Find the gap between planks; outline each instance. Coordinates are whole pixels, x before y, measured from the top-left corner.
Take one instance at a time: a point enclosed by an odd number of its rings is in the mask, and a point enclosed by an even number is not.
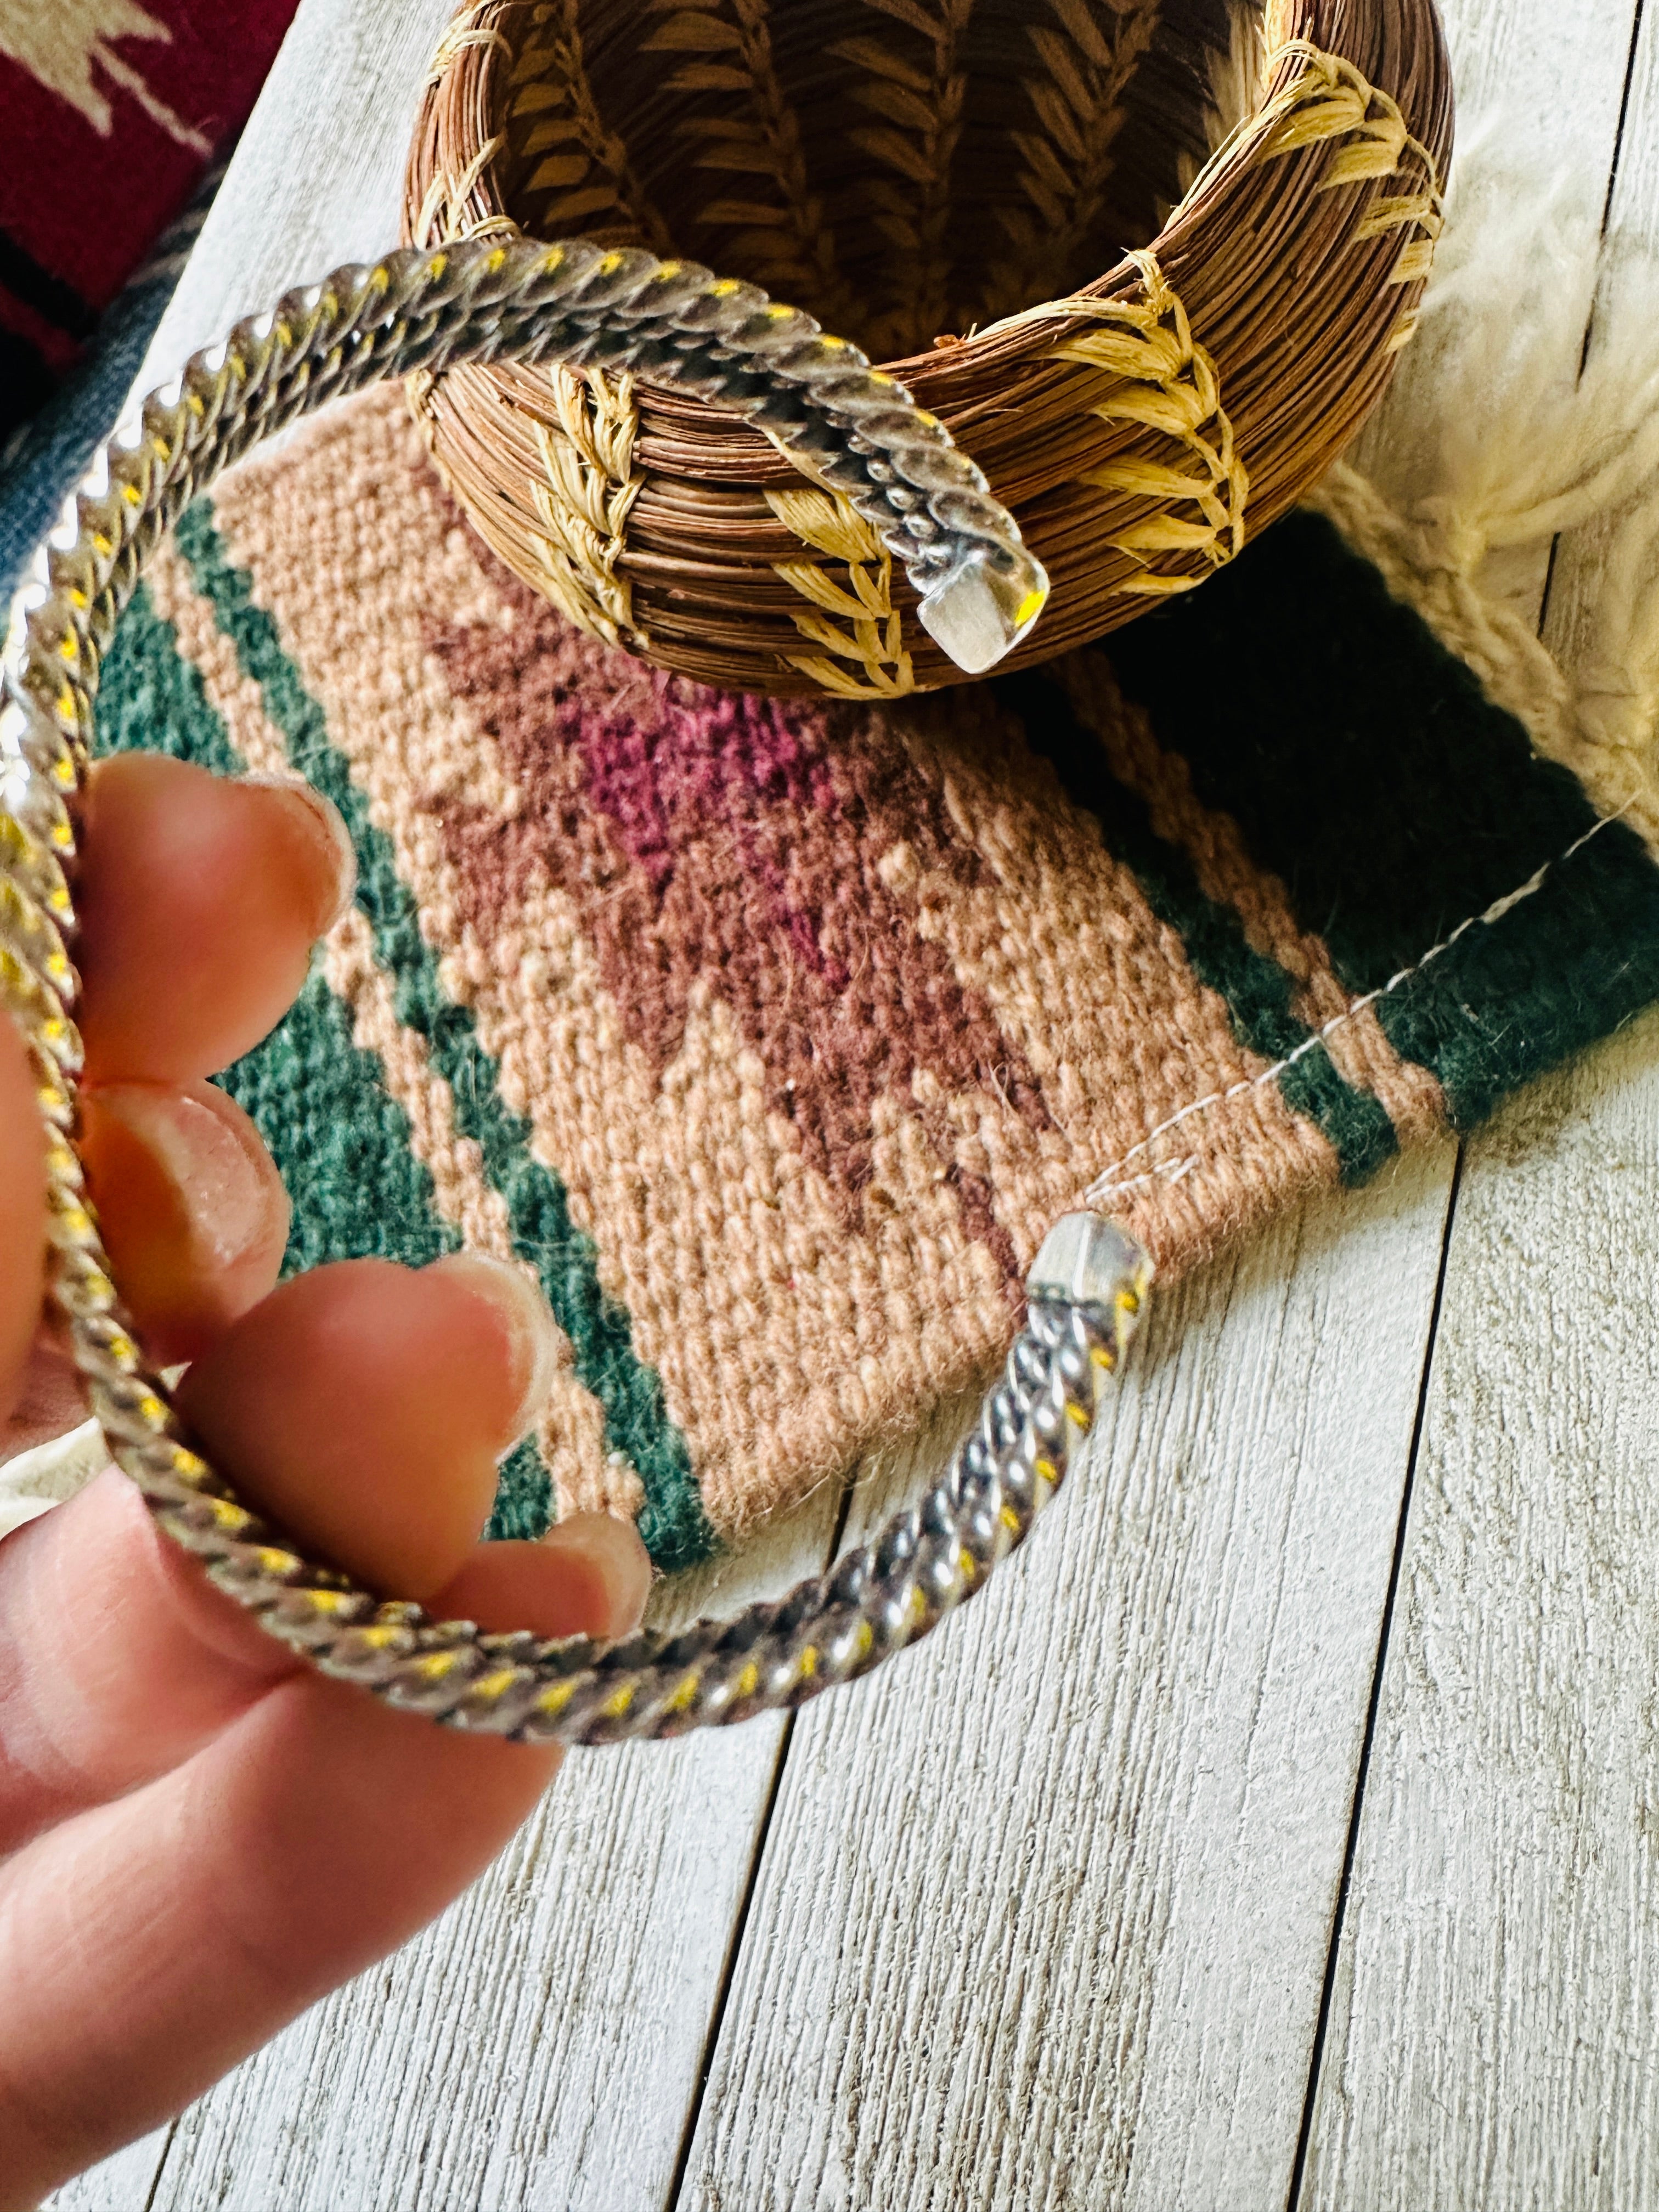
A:
[[[401,2094],[410,2101],[410,2119],[420,2119],[419,2094],[423,2086],[429,2099],[437,2084],[400,2083],[397,2070],[407,2070],[421,2051],[420,2039],[386,2039],[380,2075],[357,2074],[347,2084],[347,2095],[330,2097],[330,2083],[319,2085],[324,2094],[309,2109],[324,2128],[324,2142],[318,2146],[334,2160],[320,2165],[295,2146],[294,2136],[307,2123],[297,2104],[295,2065],[302,2075],[314,2066],[325,2075],[336,2069],[350,2046],[315,2033],[291,2045],[285,2061],[269,2057],[244,2069],[240,2089],[224,2088],[197,2109],[174,2141],[174,2150],[156,2175],[155,2190],[131,2193],[108,2201],[113,2212],[139,2212],[139,2206],[153,2196],[159,2212],[173,2206],[191,2206],[211,2193],[227,2203],[263,2207],[270,2203],[337,2207],[338,2212],[380,2212],[387,2203],[419,2203],[452,2212],[454,2207],[488,2203],[491,2207],[533,2206],[563,2212],[562,2185],[554,2180],[561,2161],[544,2135],[538,2136],[535,2099],[505,2093],[477,2099],[463,2093],[440,2098],[435,2110],[428,2110],[423,2129],[381,2130],[373,2111],[353,2110],[353,2095],[372,2104],[375,2096],[393,2100]],[[743,2169],[743,2184],[757,2184],[749,2195],[728,2195],[718,2201],[711,2192],[699,2192],[690,2161],[684,2186],[675,2186],[672,2157],[683,2157],[704,2112],[702,2084],[706,2076],[718,2095],[722,2067],[730,2069],[732,2037],[742,2028],[741,2007],[757,1994],[753,1976],[741,1984],[747,1954],[760,1947],[763,1940],[775,1941],[776,1922],[766,1925],[767,1912],[776,1914],[777,1897],[763,1893],[763,1884],[775,1881],[781,1873],[773,1838],[786,1818],[793,1821],[792,1843],[799,1845],[801,1805],[791,1802],[791,1792],[806,1747],[792,1738],[787,1759],[780,1754],[770,1771],[769,1808],[765,1814],[767,1841],[764,1851],[759,1848],[759,1829],[745,1886],[742,1942],[737,1929],[737,1903],[726,1935],[725,1968],[718,1988],[719,2018],[702,2014],[706,2047],[694,2067],[691,2093],[679,2109],[671,2142],[677,2146],[659,2184],[653,2185],[641,2173],[641,2191],[584,2197],[604,2212],[634,2212],[636,2206],[660,2201],[726,2206],[726,2212],[771,2212],[775,2203],[806,2203],[809,2199],[778,2197],[776,2191],[794,2188],[794,2175],[787,2161],[758,2176],[752,2166]],[[1183,1294],[1183,1310],[1191,1316],[1194,1340],[1208,1332],[1206,1346],[1194,1341],[1192,1357],[1152,1364],[1152,1370],[1137,1384],[1137,1399],[1144,1385],[1155,1397],[1162,1393],[1164,1425],[1172,1435],[1205,1435],[1208,1387],[1198,1353],[1207,1348],[1215,1359],[1253,1358],[1265,1349],[1270,1362],[1267,1372],[1290,1391],[1307,1385],[1310,1333],[1331,1328],[1328,1285],[1301,1310],[1304,1316],[1273,1336],[1258,1334],[1255,1325],[1241,1326],[1235,1313],[1233,1324],[1222,1332],[1230,1308],[1241,1302],[1253,1312],[1265,1295],[1274,1271],[1288,1275],[1304,1231],[1294,1224],[1285,1224],[1256,1257],[1256,1264],[1241,1270],[1221,1270],[1188,1296]],[[984,1632],[970,1652],[955,1651],[942,1695],[969,1702],[1019,1657],[1023,1638],[1036,1652],[1051,1627],[1057,1610],[1065,1611],[1068,1589],[1076,1596],[1078,1579],[1057,1555],[1073,1532],[1055,1524],[1055,1555],[1041,1565],[1033,1554],[1024,1570],[1020,1592],[1007,1592],[1007,1602],[996,1624],[999,1632]],[[440,2005],[460,2004],[473,2034],[489,2027],[477,2008],[488,1995],[477,1990],[470,2002],[458,1986],[469,1941],[499,1939],[496,1930],[477,1916],[457,1916],[425,1940],[418,1959],[386,1968],[355,2001],[338,2000],[331,2014],[340,2030],[360,2039],[374,2033],[374,1990],[401,1992],[405,2007],[420,2009],[422,1993]],[[245,251],[234,228],[224,230],[209,243],[221,258],[225,303],[219,319],[263,301],[270,283],[288,281],[289,274],[312,274],[311,260],[328,260],[362,249],[350,244],[340,251],[331,242],[339,234],[331,231],[327,250],[314,249],[298,270],[277,270],[285,240],[305,217],[293,190],[273,226],[250,215],[243,219],[240,237],[247,242]],[[878,1705],[874,1695],[878,1684],[847,1695],[864,1700],[856,1717],[851,1705],[844,1722],[836,1722],[830,1741],[869,1773],[873,1761],[885,1768],[876,1778],[887,1784],[889,1791],[902,1785],[903,1775],[890,1771],[915,1748],[902,1703],[927,1693],[925,1686],[896,1681]],[[1389,1206],[1376,1193],[1352,1218],[1353,1234],[1371,1238],[1376,1256],[1385,1259],[1390,1251],[1397,1263],[1412,1249],[1414,1266],[1431,1261],[1437,1266],[1448,1246],[1443,1233],[1391,1243],[1401,1236],[1389,1222]],[[958,1920],[944,1897],[933,1899],[933,1911],[924,1899],[889,1890],[886,1909],[896,1915],[909,1911],[902,1935],[917,1951],[934,1950],[957,1939]],[[362,54],[374,46],[370,31],[380,27],[386,38],[410,38],[388,0],[341,10],[337,0],[307,0],[301,21],[323,21],[331,12],[340,23],[355,17],[352,24],[356,52]],[[848,1922],[815,1930],[810,1915],[799,1923],[795,1941],[773,1952],[773,1980],[792,1980],[821,1965],[822,1939],[844,1943],[848,1934]],[[1122,1483],[1131,1470],[1121,1464],[1115,1473],[1098,1471],[1087,1480],[1118,1484],[1115,1496],[1101,1501],[1093,1525],[1095,1547],[1082,1564],[1109,1561],[1111,1547],[1097,1548],[1101,1536],[1114,1531],[1134,1540],[1133,1514],[1127,1531],[1121,1515],[1135,1497],[1126,1497]],[[948,2053],[928,2057],[921,2033],[908,2046],[897,2045],[899,2073],[872,2077],[871,2098],[890,2092],[896,2079],[912,2087],[911,2074],[948,2063]],[[1505,29],[1513,32],[1521,18],[1540,15],[1540,0],[1503,9],[1501,20],[1487,7],[1482,19],[1482,0],[1468,0],[1468,5],[1449,12],[1472,21],[1496,45]],[[469,2164],[465,2144],[453,2138],[497,2128],[514,2139],[502,2161]],[[1303,1291],[1323,1283],[1322,1270],[1332,1268],[1334,1280],[1341,1278],[1342,1267],[1319,1243],[1336,1233],[1329,1224],[1314,1228],[1312,1256],[1304,1252]],[[1204,2170],[1187,2177],[1188,2192],[1179,2186],[1164,2195],[1161,2203],[1156,2191],[1140,2199],[1164,2211],[1180,2201],[1202,2204]],[[276,179],[283,167],[284,134],[267,124],[260,171],[249,173]],[[960,1755],[965,1768],[995,1750],[981,1727],[970,1725],[958,1739]],[[337,165],[326,161],[314,173],[314,197],[325,210],[351,197],[331,186]],[[1069,2013],[1062,2004],[1048,2016],[1061,2045],[1067,2029],[1080,2033],[1087,2004],[1075,1997]],[[386,121],[395,105],[382,101],[380,121],[374,126],[386,143],[366,149],[371,168],[387,167],[386,145],[397,137],[395,129],[386,135]],[[378,2171],[354,2154],[350,2138],[354,2130],[379,2144],[383,2160]],[[325,90],[307,127],[314,137],[339,133],[337,121],[331,120]],[[532,1853],[518,1868],[520,1890],[532,1870],[541,1879],[551,1878],[552,1866]],[[1000,2190],[1003,2181],[1013,2187],[1019,2177],[1004,2162],[987,2168],[982,2179]],[[1396,1507],[1387,1522],[1389,1541],[1377,1546],[1379,1564],[1391,1561],[1400,1515]],[[1432,1164],[1419,1163],[1423,1177],[1416,1203],[1431,1206]],[[422,2171],[388,2171],[385,2161],[401,2155],[422,2160]],[[1230,2190],[1226,2198],[1231,2210],[1258,2201],[1249,2188]],[[1142,1871],[1121,1855],[1114,1863],[1128,1887]],[[1017,2201],[1005,2190],[993,2199],[977,2195],[957,2200],[1001,2205]],[[1046,1961],[1063,1970],[1063,1926]],[[592,1840],[597,1844],[606,1821],[623,1820],[623,1808],[599,1818]],[[1126,1450],[1135,1425],[1136,1414],[1119,1416]],[[984,2042],[986,2023],[969,2015],[964,2025]],[[1048,1807],[1051,1820],[1060,1820],[1065,1798],[1055,1795]],[[1063,2047],[1050,2054],[1051,2062],[1065,2068],[1072,2056]],[[613,1844],[623,1844],[630,1832],[625,1826],[609,1831]],[[1164,2125],[1182,2125],[1191,2117],[1178,2112],[1167,2114]],[[1083,1501],[1075,1496],[1066,1510],[1068,1517],[1081,1517]],[[1255,2168],[1233,2168],[1236,2179],[1254,2179]],[[1356,1674],[1356,1683],[1375,1682],[1376,1668]],[[879,1819],[885,1802],[879,1794],[872,1801],[873,1816]],[[1159,1879],[1168,1880],[1168,1866],[1152,1869],[1152,1889]],[[1246,1878],[1261,1879],[1261,1868],[1246,1861]],[[1247,1725],[1261,1727],[1260,1711],[1243,1716]],[[1348,1324],[1351,1338],[1358,1342],[1363,1328],[1358,1321]],[[898,2197],[849,2199],[849,2203],[902,2201]],[[188,343],[210,333],[198,330],[182,333]],[[936,1838],[941,1850],[949,1849],[953,1839],[946,1834]],[[1137,1808],[1124,1800],[1124,1816],[1133,1821]],[[1077,1601],[1088,1606],[1097,1595],[1085,1590]],[[1186,2086],[1203,2090],[1206,2081],[1190,2077]],[[830,1717],[826,1711],[813,1727],[830,1729]],[[1081,2197],[1090,2212],[1103,2199]],[[1063,1723],[1075,1739],[1076,1714]],[[361,203],[352,210],[354,221],[364,220]],[[1062,1853],[1065,1846],[1063,1832],[1052,1839]],[[1137,1747],[1143,1754],[1158,1747],[1144,1741]],[[924,2078],[919,2093],[926,2099],[931,2085]],[[864,1836],[854,1836],[854,1850],[868,1842]],[[1316,1981],[1316,1954],[1308,1953]],[[305,164],[290,165],[303,179]],[[834,2169],[828,2164],[821,2171],[832,2180]],[[604,1857],[589,1856],[590,1870]],[[437,2045],[428,2047],[428,2059],[436,2056]],[[1147,2136],[1156,2136],[1157,2124],[1146,2129]],[[1344,1332],[1340,1324],[1331,1333],[1339,1339]],[[649,1909],[649,1897],[641,1899],[641,1909]],[[813,2084],[804,2084],[809,2102]],[[1029,1956],[1020,1970],[1031,1972]],[[996,1602],[994,1591],[981,1605]],[[1237,1901],[1243,1907],[1251,1901],[1242,1895]],[[995,2050],[995,2034],[991,2033],[989,2048]],[[1340,1528],[1340,1516],[1328,1525]],[[1415,1395],[1409,1401],[1414,1410],[1419,1402]],[[1147,1887],[1141,1882],[1140,1895],[1146,1898]],[[1137,1717],[1133,1711],[1127,1717],[1132,1725]],[[1561,73],[1570,82],[1571,68]]]
[[[1315,2101],[1332,2005],[1341,1937],[1360,1832],[1366,1785],[1403,1563],[1435,1349],[1437,1344],[1464,1160],[1464,1147],[1457,1145],[1443,1234],[1439,1270],[1426,1334],[1420,1382],[1370,1692],[1356,1771],[1354,1790],[1310,2056],[1307,2087],[1286,2197],[1289,2212],[1295,2212],[1299,2203],[1315,2109]]]
[[[1659,1125],[1659,1020],[1651,1014],[1513,1102],[1473,1142],[1431,1386],[1419,1489],[1409,1519],[1401,1626],[1391,1644],[1349,1911],[1338,1950],[1331,2033],[1316,2085],[1304,2203],[1323,2212],[1484,2201],[1519,2208],[1650,2206],[1657,2202],[1652,1957],[1659,1928],[1652,1870],[1651,1680],[1659,1650],[1652,1601],[1652,1472],[1659,1395],[1647,1285],[1656,1271],[1654,1134]],[[1607,218],[1609,233],[1659,249],[1659,10],[1636,10]],[[1552,646],[1569,663],[1604,567],[1611,532],[1600,525],[1559,541],[1547,617]],[[1587,360],[1602,319],[1615,320],[1630,264],[1605,257]]]
[[[1458,1196],[1467,1149],[1460,1143],[1455,1179],[1448,1208],[1446,1233],[1420,1387],[1419,1401],[1402,1501],[1396,1550],[1384,1612],[1365,1731],[1357,1775],[1344,1867],[1334,1918],[1301,2126],[1287,2199],[1287,2212],[1300,2212],[1304,2173],[1316,2117],[1328,2023],[1338,1976],[1354,1863],[1360,1840],[1372,1749],[1387,1669],[1401,1575],[1405,1562],[1414,1486],[1434,1368],[1447,1274],[1455,1234]],[[1636,0],[1626,52],[1625,74],[1601,215],[1600,237],[1605,246],[1613,219],[1638,65],[1645,0]],[[1558,532],[1549,544],[1535,628],[1541,637],[1548,630],[1562,536]],[[1599,285],[1583,334],[1578,368],[1581,376],[1590,356],[1603,300]]]

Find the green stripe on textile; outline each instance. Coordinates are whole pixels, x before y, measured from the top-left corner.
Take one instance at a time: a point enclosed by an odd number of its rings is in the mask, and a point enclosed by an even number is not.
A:
[[[199,670],[180,653],[173,625],[156,612],[149,589],[141,581],[119,623],[101,669],[96,717],[96,738],[99,752],[146,751],[191,761],[222,775],[241,775],[246,765],[231,744],[222,720],[209,698]]]
[[[420,1267],[459,1246],[459,1233],[439,1214],[432,1176],[414,1150],[407,1114],[384,1086],[380,1060],[354,1042],[349,1012],[315,971],[278,1028],[219,1079],[253,1120],[295,1201],[283,1272],[286,1277],[332,1260],[376,1255]],[[194,664],[182,654],[172,624],[158,615],[142,585],[120,623],[103,671],[98,727],[101,751],[157,750],[230,776],[246,769]],[[550,1517],[550,1482],[533,1444],[520,1444],[502,1468],[491,1536],[539,1534]]]
[[[1131,869],[1155,915],[1179,934],[1193,971],[1225,1001],[1237,1036],[1249,1050],[1274,1063],[1309,1043],[1313,1033],[1292,1011],[1293,979],[1274,960],[1250,946],[1237,912],[1205,894],[1188,854],[1156,835],[1145,802],[1112,776],[1099,738],[1079,719],[1061,686],[1039,672],[994,679],[992,687],[1001,703],[1015,714],[1033,750],[1049,761],[1070,800],[1098,821],[1109,852]],[[1315,1123],[1334,1145],[1345,1182],[1363,1182],[1398,1150],[1397,1136],[1386,1110],[1374,1097],[1347,1084],[1322,1043],[1314,1043],[1276,1079],[1289,1106]]]
[[[1285,880],[1303,926],[1322,934],[1344,983],[1357,993],[1375,990],[1547,867],[1542,884],[1492,924],[1475,927],[1376,1006],[1396,1051],[1435,1071],[1459,1127],[1480,1120],[1505,1092],[1620,1024],[1659,995],[1659,869],[1628,825],[1612,822],[1568,860],[1565,853],[1598,818],[1571,773],[1534,755],[1522,724],[1487,699],[1474,675],[1320,515],[1289,515],[1207,583],[1116,633],[1109,651],[1124,691],[1149,711],[1162,742],[1186,757],[1200,799],[1234,817],[1255,860]]]
[[[599,1285],[594,1243],[572,1218],[563,1183],[529,1152],[530,1127],[500,1097],[498,1066],[479,1042],[471,1014],[444,994],[434,955],[422,936],[416,898],[398,874],[392,841],[370,821],[366,799],[352,781],[346,757],[331,742],[325,715],[284,647],[273,617],[253,601],[250,578],[229,561],[205,502],[198,502],[178,525],[176,541],[246,676],[260,686],[266,708],[284,735],[295,765],[338,807],[352,834],[359,863],[358,902],[372,926],[378,957],[394,981],[398,1018],[426,1040],[432,1062],[453,1092],[457,1129],[479,1144],[486,1175],[506,1202],[516,1252],[536,1267],[552,1307],[574,1347],[575,1373],[604,1408],[608,1441],[636,1468],[647,1492],[640,1530],[659,1565],[678,1570],[708,1556],[716,1546],[694,1478],[686,1442],[667,1414],[659,1375],[635,1352],[628,1310]]]

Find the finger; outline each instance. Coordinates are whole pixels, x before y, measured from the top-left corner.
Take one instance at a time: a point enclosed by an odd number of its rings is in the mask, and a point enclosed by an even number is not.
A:
[[[119,1803],[94,1809],[27,1848],[0,1877],[0,2209],[24,2204],[179,2107],[329,1988],[407,1938],[481,1871],[532,1808],[556,1762],[556,1754],[459,1735],[372,1705],[358,1692],[308,1674],[283,1682],[190,1762]],[[635,1625],[629,1615],[596,1611],[577,1624],[591,1634],[619,1635]]]
[[[81,1376],[59,1327],[43,1324],[24,1363],[21,1382],[13,1395],[9,1417],[0,1424],[0,1463],[37,1446],[63,1437],[88,1419],[88,1404]]]
[[[0,1675],[0,1857],[76,1813],[131,1790],[189,1759],[277,1683],[305,1667],[205,1579],[198,1565],[155,1529],[136,1489],[112,1468],[71,1501],[0,1542],[0,1647],[10,1656]],[[493,1629],[527,1628],[545,1637],[578,1633],[592,1618],[637,1619],[651,1580],[648,1560],[635,1530],[602,1515],[573,1516],[539,1544],[478,1545],[432,1601],[438,1617],[473,1619]]]
[[[322,1270],[288,1285],[240,1324],[197,1374],[223,1464],[251,1501],[270,1510],[279,1492],[291,1533],[352,1563],[373,1587],[416,1597],[441,1591],[467,1563],[491,1498],[493,1459],[544,1388],[543,1321],[514,1274],[484,1262],[450,1261],[417,1274],[376,1262]],[[131,1787],[179,1762],[290,1668],[289,1657],[155,1529],[131,1486],[114,1474],[0,1543],[0,1851],[14,1846],[48,1822]],[[235,1448],[262,1404],[276,1411],[253,1438],[258,1468],[242,1464]],[[564,1571],[556,1547],[544,1572],[555,1582]],[[222,1408],[245,1385],[250,1402]],[[394,1419],[376,1428],[389,1399]],[[643,1553],[631,1529],[619,1540]]]
[[[562,1638],[583,1632],[586,1621],[600,1617],[635,1620],[642,1615],[653,1579],[649,1559],[635,1528],[603,1514],[580,1514],[556,1525],[538,1542],[502,1541],[478,1547],[455,1576],[428,1603],[437,1618],[472,1620],[488,1630],[526,1629],[542,1638]]]
[[[13,1408],[40,1313],[46,1248],[46,1148],[33,1076],[23,1041],[9,1021],[0,1015],[0,1427]]]
[[[276,1681],[297,1670],[291,1655],[209,1584],[196,1565],[155,1528],[135,1486],[112,1468],[69,1502],[21,1527],[0,1544],[0,1857],[87,1807],[118,1796],[177,1765],[237,1717]]]
[[[349,838],[335,809],[307,787],[232,781],[162,756],[128,754],[99,763],[88,782],[79,878],[81,1024],[92,1081],[188,1082],[230,1064],[275,1025],[304,981],[310,946],[341,911],[354,881]]]
[[[250,1118],[223,1091],[201,1081],[180,1086],[118,1083],[83,1092],[80,1150],[105,1242],[125,1301],[152,1356],[165,1365],[194,1360],[274,1288],[287,1242],[291,1209],[282,1181]]]
[[[301,1531],[339,1567],[403,1595],[422,1600],[456,1572],[491,1510],[498,1456],[525,1431],[547,1396],[561,1345],[539,1292],[517,1271],[465,1254],[416,1273],[376,1260],[339,1263],[292,1279],[234,1327],[184,1380],[179,1408],[209,1455],[285,1528]]]

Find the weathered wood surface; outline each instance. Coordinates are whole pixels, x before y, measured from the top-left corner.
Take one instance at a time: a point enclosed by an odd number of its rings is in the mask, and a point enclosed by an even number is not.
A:
[[[1390,1185],[1296,1218],[1162,1304],[1123,1389],[1106,1449],[1091,1455],[1057,1525],[942,1638],[798,1721],[680,2203],[687,2209],[1042,2207],[1282,2204],[1292,2155],[1430,1319],[1449,1161],[1445,1153],[1411,1160]]]
[[[149,2212],[250,2212],[532,2206],[598,2212],[662,2202],[675,2167],[786,1728],[774,1717],[755,1725],[659,1746],[573,1754],[532,1822],[489,1875],[416,1942],[309,2014],[185,2114],[173,2138]],[[710,1570],[674,1591],[674,1618],[738,1606],[824,1563],[836,1501],[826,1496],[816,1513],[757,1544],[736,1569]]]
[[[1659,1893],[1654,1851],[1659,1790],[1652,1700],[1659,1671],[1659,1355],[1652,1297],[1659,1218],[1659,1022],[1651,1018],[1514,1104],[1473,1144],[1459,1198],[1401,1579],[1317,2093],[1303,2205],[1419,2212],[1484,2203],[1523,2212],[1659,2203]]]
[[[1516,2212],[1659,2204],[1659,1766],[1653,1721],[1659,1642],[1654,1560],[1659,1557],[1659,1020],[1651,1018],[1510,1105],[1470,1146],[1455,1219],[1403,1563],[1311,2131],[1304,2205],[1330,2212],[1498,2204]],[[1609,215],[1612,231],[1659,252],[1659,11],[1643,20]],[[1608,534],[1597,529],[1561,546],[1546,635],[1569,661],[1583,647]],[[1615,318],[1641,277],[1631,260],[1610,257],[1597,319]]]
[[[1304,2205],[1646,2202],[1651,1803],[1642,1717],[1656,1631],[1644,1616],[1655,1393],[1650,1312],[1628,1294],[1659,1261],[1659,1026],[1649,1024],[1521,1105],[1478,1147],[1461,1193],[1417,1480],[1320,2071],[1314,2051],[1442,1261],[1451,1152],[1419,1156],[1380,1188],[1311,1210],[1165,1302],[1102,1443],[1027,1556],[937,1642],[799,1719],[672,1747],[579,1756],[501,1866],[415,1945],[315,2011],[167,2130],[54,2199],[57,2212],[193,2212],[198,2205],[345,2212],[864,2212],[864,2208],[1283,2207],[1312,2098]],[[307,0],[151,358],[157,374],[284,285],[391,237],[405,118],[447,0]],[[1465,114],[1499,104],[1534,157],[1604,185],[1612,166],[1637,0],[1456,0],[1448,6]],[[1632,134],[1659,141],[1651,7],[1620,166],[1620,205],[1659,235]],[[731,1572],[722,1604],[813,1565],[828,1535],[831,1501]],[[1594,586],[1593,543],[1556,563],[1550,637],[1570,650],[1570,607]],[[860,1492],[855,1529],[918,1479],[914,1463]]]

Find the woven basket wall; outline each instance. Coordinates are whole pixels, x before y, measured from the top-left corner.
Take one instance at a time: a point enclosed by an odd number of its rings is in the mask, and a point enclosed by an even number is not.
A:
[[[409,160],[405,228],[416,243],[491,228],[643,246],[757,282],[890,364],[984,469],[1054,581],[1051,605],[1013,659],[1036,661],[1099,635],[1212,574],[1324,471],[1381,396],[1430,269],[1452,122],[1447,57],[1431,0],[483,0],[459,15],[434,58]],[[864,521],[729,414],[618,379],[507,368],[418,380],[411,395],[434,457],[487,540],[515,572],[589,632],[703,681],[746,690],[884,698],[963,680],[915,620],[915,598]]]

